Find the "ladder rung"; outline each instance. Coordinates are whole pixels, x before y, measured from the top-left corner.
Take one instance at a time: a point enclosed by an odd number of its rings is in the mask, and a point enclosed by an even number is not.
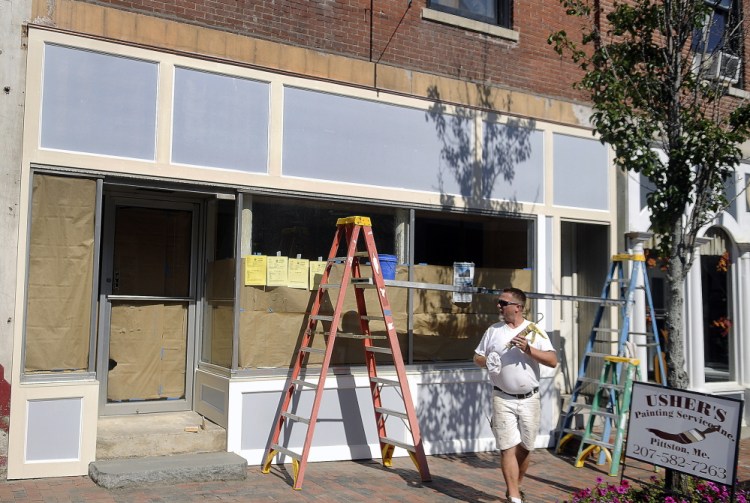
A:
[[[591,444],[610,449],[614,448],[614,444],[600,440],[598,440],[590,438],[582,438],[581,443],[584,444]]]
[[[580,377],[578,380],[581,382],[587,383],[598,384],[599,383],[599,379],[597,379],[590,377]]]
[[[404,419],[408,419],[408,415],[404,412],[397,411],[392,409],[389,409],[381,407],[375,407],[375,411],[376,413],[399,417]]]
[[[298,460],[299,462],[302,458],[301,455],[282,446],[277,444],[271,444],[271,450],[276,451],[283,454]]]
[[[607,417],[611,419],[619,419],[619,415],[615,413],[599,410],[595,411],[591,409],[590,414],[590,415]]]
[[[328,259],[328,262],[344,262],[349,258],[346,256],[341,256],[339,257],[333,257]],[[369,257],[369,255],[367,251],[358,251],[353,254],[354,257]]]
[[[627,279],[623,278],[611,278],[606,281],[611,284],[613,283],[624,284],[628,284],[629,281]]]
[[[371,377],[370,376],[370,381],[381,385],[394,386],[399,386],[400,384],[398,380],[383,378],[375,376]]]
[[[369,315],[365,316],[361,316],[361,319],[369,321],[385,321],[385,318],[381,316],[372,316]]]
[[[593,327],[592,331],[596,332],[615,333],[619,332],[619,329],[615,328],[603,327]]]
[[[336,283],[320,283],[318,286],[321,288],[327,289],[340,288],[341,286],[340,284]]]
[[[655,347],[659,346],[659,344],[655,342],[651,343],[636,344],[636,347]]]
[[[301,416],[290,413],[291,412],[282,411],[282,416],[294,421],[300,422],[306,424],[310,425],[310,420],[309,418],[305,418]]]
[[[373,288],[376,286],[371,278],[365,277],[367,278],[352,278],[351,281],[352,286],[356,288]]]
[[[590,352],[589,352],[584,355],[586,357],[598,357],[602,358],[608,356],[613,356],[610,354],[606,353]]]
[[[572,435],[582,437],[584,433],[584,430],[578,429],[565,428],[561,431],[563,431],[563,433],[567,433]]]
[[[620,384],[608,383],[599,383],[599,387],[603,388],[619,390],[620,391],[624,390],[624,385]]]
[[[403,448],[411,452],[416,452],[415,446],[399,441],[386,437],[380,437],[380,442]]]
[[[369,346],[365,347],[366,352],[367,351],[380,353],[387,354],[392,354],[392,350],[388,347],[372,346]]]
[[[334,316],[332,315],[312,315],[311,314],[310,319],[320,321],[331,321],[332,323]]]
[[[299,379],[292,380],[292,384],[301,386],[302,387],[306,387],[310,388],[315,389],[317,388],[317,384],[316,384]]]
[[[326,350],[321,348],[305,347],[301,347],[299,352],[304,352],[312,354],[312,353],[321,354],[325,354]]]
[[[386,339],[386,336],[380,335],[372,335],[348,333],[343,333],[337,332],[336,336],[339,337],[353,339]]]

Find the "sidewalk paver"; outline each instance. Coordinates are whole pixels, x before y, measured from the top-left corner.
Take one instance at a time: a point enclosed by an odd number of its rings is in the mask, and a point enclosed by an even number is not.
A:
[[[433,480],[423,484],[409,457],[394,458],[392,468],[384,468],[378,460],[308,463],[301,492],[291,488],[291,466],[273,466],[269,474],[262,474],[259,466],[249,466],[246,480],[152,485],[126,489],[107,489],[97,486],[89,477],[70,477],[0,482],[0,502],[85,503],[240,502],[360,502],[385,501],[418,503],[451,502],[503,502],[505,490],[497,453],[428,456],[428,461]],[[607,476],[608,467],[587,463],[583,468],[574,468],[572,456],[559,456],[548,450],[537,450],[533,455],[524,490],[530,503],[562,502],[570,499],[577,489],[593,486],[599,478],[618,483],[620,478]],[[737,476],[741,485],[750,485],[750,439],[741,440]],[[652,466],[626,460],[625,477],[631,480],[648,480],[650,476],[664,474],[662,469],[657,474]]]

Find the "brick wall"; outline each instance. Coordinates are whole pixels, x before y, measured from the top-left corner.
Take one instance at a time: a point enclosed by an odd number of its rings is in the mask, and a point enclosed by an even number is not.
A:
[[[546,96],[576,98],[579,94],[570,87],[577,74],[576,69],[567,59],[561,60],[546,42],[548,35],[568,22],[557,0],[527,0],[515,2],[514,29],[520,33],[520,41],[514,42],[421,18],[427,0],[384,0],[181,0],[171,1],[149,0],[98,0],[91,3],[152,15],[317,50],[470,81],[487,82]]]

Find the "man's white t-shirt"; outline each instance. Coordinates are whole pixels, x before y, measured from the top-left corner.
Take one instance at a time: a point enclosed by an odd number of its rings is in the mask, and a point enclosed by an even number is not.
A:
[[[525,319],[522,324],[515,328],[511,328],[506,324],[502,322],[494,324],[487,329],[475,351],[476,354],[483,356],[487,359],[487,367],[492,384],[507,393],[516,394],[525,394],[539,386],[540,372],[539,363],[517,347],[507,347],[510,341],[531,323]],[[538,333],[531,332],[525,336],[533,348],[543,351],[555,351],[546,333],[537,326]]]

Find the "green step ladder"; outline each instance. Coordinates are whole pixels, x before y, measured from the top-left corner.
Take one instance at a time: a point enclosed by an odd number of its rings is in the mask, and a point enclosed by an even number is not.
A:
[[[601,452],[598,464],[603,464],[602,454],[610,464],[609,476],[614,476],[618,474],[631,399],[633,381],[640,380],[639,360],[627,357],[607,356],[604,360],[601,376],[597,389],[594,395],[589,415],[576,458],[575,466],[579,468],[584,466],[585,459],[593,453]],[[602,431],[595,430],[598,418],[602,419]]]

